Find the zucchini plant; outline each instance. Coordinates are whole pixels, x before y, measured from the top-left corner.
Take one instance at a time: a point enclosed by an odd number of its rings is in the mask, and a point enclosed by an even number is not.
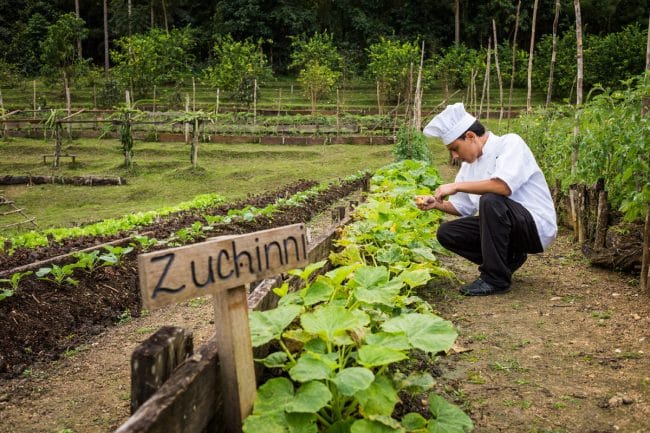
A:
[[[291,432],[295,431],[368,433],[377,432],[469,432],[473,427],[472,421],[464,412],[433,392],[429,394],[429,420],[417,413],[410,413],[398,420],[392,417],[401,392],[426,393],[434,386],[434,379],[426,372],[412,372],[406,376],[395,369],[395,364],[408,358],[415,351],[436,355],[449,349],[458,336],[452,324],[434,314],[430,305],[416,295],[415,288],[423,286],[434,276],[453,276],[437,264],[433,251],[442,251],[431,233],[440,220],[440,214],[415,211],[414,194],[428,194],[440,182],[435,171],[423,163],[404,161],[378,171],[374,177],[370,198],[356,210],[357,221],[344,230],[340,241],[343,251],[330,255],[330,261],[338,267],[314,278],[312,274],[326,263],[322,261],[291,273],[305,280],[305,289],[290,293],[286,283],[275,291],[281,298],[277,309],[251,313],[250,320],[253,347],[269,344],[273,351],[263,359],[257,360],[269,368],[280,369],[285,375],[269,380],[259,388],[252,415],[245,420],[244,431]]]

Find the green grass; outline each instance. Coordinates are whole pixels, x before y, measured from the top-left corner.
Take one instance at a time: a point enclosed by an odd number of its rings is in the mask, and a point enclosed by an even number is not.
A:
[[[5,196],[15,201],[28,215],[36,217],[40,228],[71,226],[140,211],[152,210],[186,201],[199,194],[214,193],[222,195],[229,201],[272,190],[298,179],[307,179],[321,182],[330,182],[365,169],[374,169],[393,161],[389,146],[347,145],[305,146],[280,146],[249,144],[225,144],[203,143],[199,147],[198,168],[192,169],[189,159],[189,147],[183,143],[135,143],[135,167],[131,172],[123,169],[123,159],[118,140],[81,139],[64,143],[64,152],[77,154],[77,163],[73,167],[67,159],[62,159],[62,167],[55,169],[43,164],[41,154],[52,152],[53,142],[49,141],[15,138],[8,141],[0,141],[0,175],[45,175],[68,176],[92,175],[105,176],[122,176],[127,179],[128,185],[87,187],[56,185],[33,185],[1,186]],[[21,226],[20,230],[30,230],[30,226]]]

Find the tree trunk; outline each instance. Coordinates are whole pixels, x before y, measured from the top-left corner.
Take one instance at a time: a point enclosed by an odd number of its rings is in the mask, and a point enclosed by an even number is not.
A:
[[[422,79],[423,64],[424,58],[424,41],[422,41],[421,50],[421,56],[417,79],[416,84],[414,100],[413,127],[414,129],[419,130],[421,129],[421,118],[422,96],[422,87],[421,83]]]
[[[82,53],[82,47],[81,38],[77,38],[77,48],[79,60],[83,58]],[[75,14],[77,18],[81,18],[80,13],[80,9],[79,0],[75,0]]]
[[[555,14],[553,26],[552,41],[552,49],[550,65],[549,77],[546,102],[547,109],[550,104],[553,90],[554,72],[554,68],[556,60],[557,44],[557,32],[559,20],[560,6],[560,0],[556,0],[555,9]]]
[[[166,1],[165,0],[161,0],[162,7],[163,13],[164,22],[165,30],[168,34],[169,32],[168,21],[166,5]]]
[[[580,0],[574,0],[574,4],[576,20],[576,32],[577,54],[577,66],[576,89],[576,116],[574,130],[574,140],[572,154],[572,163],[571,170],[572,174],[575,174],[577,168],[578,156],[578,146],[577,139],[579,132],[578,121],[578,109],[583,100],[583,50],[582,27]]]
[[[499,104],[500,108],[499,119],[499,125],[500,127],[503,116],[504,109],[503,98],[503,84],[501,75],[500,66],[498,55],[498,43],[496,25],[494,18],[492,21],[494,37],[494,56],[498,82],[499,88]]]
[[[104,36],[104,67],[105,77],[108,78],[109,76],[109,70],[110,66],[109,57],[109,39],[108,16],[108,0],[103,0],[103,14]]]
[[[531,30],[531,35],[529,53],[528,65],[527,88],[527,112],[532,112],[532,73],[535,39],[536,19],[537,15],[538,5],[538,0],[534,0]]]
[[[454,6],[455,14],[455,36],[454,40],[457,47],[460,45],[460,0],[455,0]]]
[[[517,38],[519,18],[520,14],[521,0],[519,0],[517,5],[516,12],[515,25],[512,46],[512,55],[511,78],[509,91],[508,110],[508,116],[507,129],[509,129],[509,125],[511,116],[512,108],[512,97],[513,93],[515,76],[516,68],[516,54]]]

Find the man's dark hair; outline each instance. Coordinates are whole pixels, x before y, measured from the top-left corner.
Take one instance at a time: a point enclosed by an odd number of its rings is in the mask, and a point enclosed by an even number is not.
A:
[[[473,124],[458,138],[463,140],[466,138],[466,134],[468,131],[472,131],[474,133],[479,137],[484,135],[486,131],[485,128],[479,120],[475,120]]]

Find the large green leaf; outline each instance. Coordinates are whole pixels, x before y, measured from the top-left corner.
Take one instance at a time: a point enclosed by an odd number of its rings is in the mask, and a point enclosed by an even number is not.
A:
[[[306,353],[299,358],[295,366],[290,369],[289,373],[292,379],[299,382],[307,382],[313,380],[319,380],[329,378],[336,367],[336,363],[325,357],[318,354]]]
[[[423,416],[418,413],[407,413],[402,419],[402,424],[407,431],[408,432],[425,429],[427,425],[427,420]]]
[[[430,262],[435,263],[437,260],[435,256],[432,252],[431,250],[424,248],[417,248],[411,250],[414,256],[415,260],[422,262]]]
[[[394,433],[399,432],[403,430],[393,428],[386,425],[377,421],[371,421],[364,419],[360,419],[362,420],[357,420],[352,424],[350,432],[353,433]]]
[[[289,433],[317,433],[318,429],[317,422],[316,424],[317,419],[316,415],[312,413],[286,413],[285,416],[286,421],[289,428]],[[266,432],[264,428],[255,433]]]
[[[439,317],[434,315],[415,313],[411,313],[393,318],[385,322],[381,327],[388,332],[404,332],[409,340],[413,347],[420,349],[426,352],[436,353],[448,350],[457,338],[457,333],[454,328],[452,323]]]
[[[329,278],[319,276],[316,280],[304,289],[303,296],[304,301],[305,305],[309,306],[320,302],[327,301],[331,295],[334,290],[334,286]]]
[[[243,433],[257,433],[261,432],[270,433],[288,433],[289,428],[284,412],[265,413],[262,415],[258,415],[254,414],[249,416],[244,420],[243,427]]]
[[[339,285],[353,273],[357,269],[361,266],[361,263],[355,263],[351,265],[340,266],[326,273],[325,276],[330,278],[334,285]]]
[[[366,289],[383,285],[389,281],[389,273],[388,269],[382,266],[377,267],[373,266],[363,266],[356,270],[351,280],[354,284],[354,286]]]
[[[283,368],[288,360],[288,355],[284,352],[275,352],[270,354],[266,357],[262,359],[256,359],[256,361],[260,362],[268,368]]]
[[[285,410],[288,412],[311,413],[316,413],[327,404],[332,397],[332,395],[328,387],[323,383],[316,381],[312,381],[303,384],[296,392],[294,399],[286,405]]]
[[[361,328],[370,320],[364,315],[355,314],[340,306],[326,306],[316,310],[312,313],[303,314],[301,317],[301,323],[304,330],[318,336],[326,342],[333,342],[338,337],[346,335],[346,331],[357,328]]]
[[[381,415],[390,416],[396,404],[399,400],[397,392],[388,378],[382,375],[377,375],[371,386],[364,390],[358,392],[354,395],[361,407],[361,411],[366,415]]]
[[[396,333],[381,332],[373,334],[366,336],[366,343],[370,345],[374,345],[381,346],[397,350],[407,350],[412,347],[408,340],[405,333]]]
[[[356,299],[362,302],[373,305],[374,304],[380,304],[390,306],[395,306],[401,289],[403,285],[402,281],[395,279],[383,284],[366,288],[367,287],[357,287],[354,291],[354,295]]]
[[[361,365],[368,367],[375,367],[395,363],[407,358],[407,356],[404,352],[387,347],[375,345],[364,345],[358,351],[358,360]]]
[[[425,285],[431,278],[429,271],[425,269],[419,269],[415,270],[408,270],[401,273],[398,277],[401,280],[411,288]]]
[[[458,407],[448,402],[442,397],[432,392],[429,396],[429,408],[433,417],[429,422],[428,433],[467,433],[473,430],[474,426],[472,420]]]
[[[299,305],[286,305],[277,308],[261,312],[259,311],[253,311],[249,314],[249,318],[251,337],[251,342],[253,347],[257,347],[266,343],[279,336],[282,332],[298,315],[302,309]]]
[[[262,414],[272,412],[283,411],[285,407],[294,398],[294,388],[292,382],[288,379],[283,377],[271,379],[258,388],[253,411],[254,414]]]
[[[374,375],[371,370],[359,367],[350,367],[339,372],[333,380],[336,385],[339,392],[346,396],[352,396],[357,392],[368,388],[374,380]]]

